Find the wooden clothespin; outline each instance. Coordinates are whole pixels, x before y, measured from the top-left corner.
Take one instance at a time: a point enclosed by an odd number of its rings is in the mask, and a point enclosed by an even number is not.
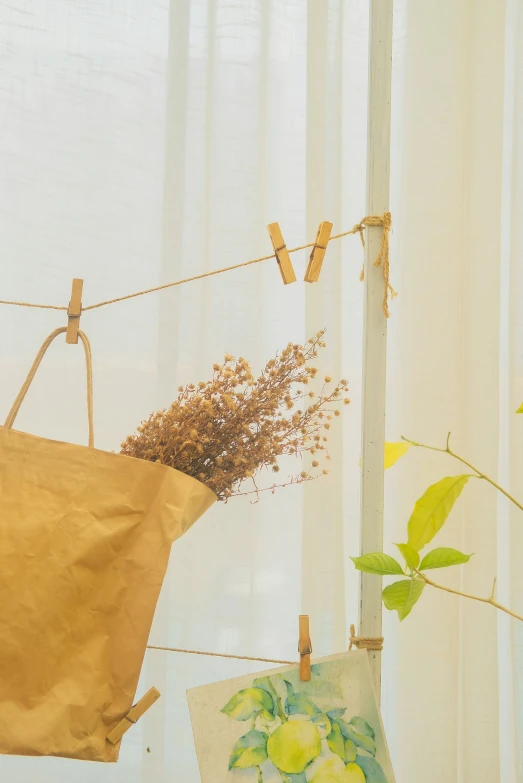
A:
[[[294,283],[297,279],[291,262],[290,256],[285,244],[279,224],[276,222],[267,226],[276,257],[284,284]]]
[[[68,317],[68,322],[66,334],[66,343],[71,344],[78,344],[78,333],[80,322],[80,318],[82,310],[82,301],[83,279],[78,279],[74,278],[72,284],[72,288],[71,297],[67,313]]]
[[[109,742],[116,744],[123,736],[154,703],[159,699],[161,695],[157,689],[152,687],[131,709],[127,714],[107,736]]]
[[[309,629],[309,615],[299,615],[299,640],[298,651],[300,655],[300,681],[311,681],[311,668],[310,655],[312,651],[312,648]]]
[[[334,225],[328,221],[323,221],[320,225],[317,233],[315,243],[311,253],[304,280],[310,283],[318,281],[331,232]]]

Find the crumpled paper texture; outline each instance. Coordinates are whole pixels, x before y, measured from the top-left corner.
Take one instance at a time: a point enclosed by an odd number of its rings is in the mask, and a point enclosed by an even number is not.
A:
[[[195,479],[163,465],[134,459],[82,446],[53,441],[0,427],[0,752],[5,754],[62,756],[76,759],[117,762],[119,747],[108,742],[105,737],[132,707],[155,609],[173,541],[182,535],[217,499],[212,491]]]

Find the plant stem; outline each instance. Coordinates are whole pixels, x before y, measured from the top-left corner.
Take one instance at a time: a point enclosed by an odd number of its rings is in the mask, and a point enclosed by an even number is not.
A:
[[[523,616],[519,615],[506,607],[500,604],[495,600],[494,595],[496,583],[496,579],[495,578],[491,594],[488,598],[477,596],[447,587],[434,582],[423,573],[414,568],[414,572],[427,584],[433,587],[455,595],[485,603],[492,605],[497,609],[523,622]]]
[[[281,699],[274,685],[269,677],[267,677],[267,681],[272,693],[276,706],[278,714],[282,723],[287,722],[288,718],[284,711]]]
[[[262,773],[261,766],[257,766],[257,774],[258,778],[257,779],[257,783],[263,783],[263,777]]]
[[[446,448],[440,448],[419,443],[402,436],[402,440],[403,440],[413,446],[448,454],[468,467],[476,473],[478,478],[481,478],[489,483],[508,498],[513,504],[523,511],[523,505],[518,501],[506,490],[491,478],[455,452],[451,449],[449,444],[450,438],[450,433],[448,432]]]

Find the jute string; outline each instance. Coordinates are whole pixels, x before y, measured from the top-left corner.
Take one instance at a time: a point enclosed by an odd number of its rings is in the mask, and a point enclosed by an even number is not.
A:
[[[339,239],[349,235],[359,234],[363,247],[365,246],[364,233],[365,227],[381,226],[383,230],[382,240],[380,250],[374,265],[383,267],[384,289],[383,312],[389,317],[388,301],[390,293],[392,299],[396,294],[390,283],[389,235],[391,227],[391,215],[388,211],[382,216],[368,216],[364,218],[350,230],[331,236],[329,241]],[[187,283],[224,273],[276,258],[275,253],[241,263],[186,278],[94,304],[82,308],[82,312],[84,312],[131,299],[140,296],[178,286]],[[45,304],[36,304],[20,301],[0,300],[0,304],[63,311],[67,311],[69,307]],[[316,243],[312,242],[287,250],[291,253],[314,247]]]
[[[34,378],[41,362],[47,350],[55,338],[59,335],[67,331],[67,327],[61,327],[53,331],[46,339],[42,345],[16,398],[9,412],[4,424],[5,428],[12,429],[14,423],[23,401]],[[88,438],[88,446],[94,447],[93,403],[92,360],[91,346],[87,337],[84,332],[78,329],[78,334],[82,342],[84,349],[86,364],[87,388]]]
[[[272,663],[284,665],[291,665],[297,663],[297,661],[281,660],[275,659],[244,656],[230,654],[209,652],[196,650],[148,645],[147,649],[173,652],[183,654],[197,655],[247,661],[257,662]]]
[[[372,651],[379,651],[383,650],[384,637],[360,637],[356,636],[355,626],[352,624],[350,627],[349,648],[349,652],[354,647],[357,649],[366,649]]]
[[[298,661],[283,660],[268,658],[245,656],[222,653],[216,653],[182,648],[148,645],[147,649],[185,654],[224,658],[229,659],[285,665],[293,665]],[[371,637],[356,637],[355,626],[351,624],[350,628],[349,647],[349,652],[354,647],[357,649],[366,649],[372,651],[379,651],[383,650],[384,637],[379,637],[375,638]]]

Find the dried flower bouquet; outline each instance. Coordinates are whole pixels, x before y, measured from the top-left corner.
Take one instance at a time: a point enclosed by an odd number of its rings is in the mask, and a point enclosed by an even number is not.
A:
[[[309,468],[302,470],[283,484],[272,484],[264,490],[306,481],[328,472],[319,465],[322,457],[329,459],[326,447],[327,435],[333,416],[340,416],[339,403],[349,404],[347,380],[333,384],[328,375],[317,393],[306,388],[316,378],[318,370],[310,364],[317,356],[318,349],[324,347],[324,331],[320,331],[304,345],[289,343],[282,352],[268,362],[259,377],[255,379],[248,361],[226,354],[224,364],[214,364],[212,380],[179,387],[179,396],[169,408],[154,413],[121,445],[121,453],[128,456],[159,462],[196,478],[214,491],[219,500],[225,500],[234,495],[248,493],[239,491],[246,480],[252,480],[254,487],[250,492],[259,493],[256,477],[263,469],[279,472],[278,458],[285,455],[301,456],[305,453],[314,455]]]

